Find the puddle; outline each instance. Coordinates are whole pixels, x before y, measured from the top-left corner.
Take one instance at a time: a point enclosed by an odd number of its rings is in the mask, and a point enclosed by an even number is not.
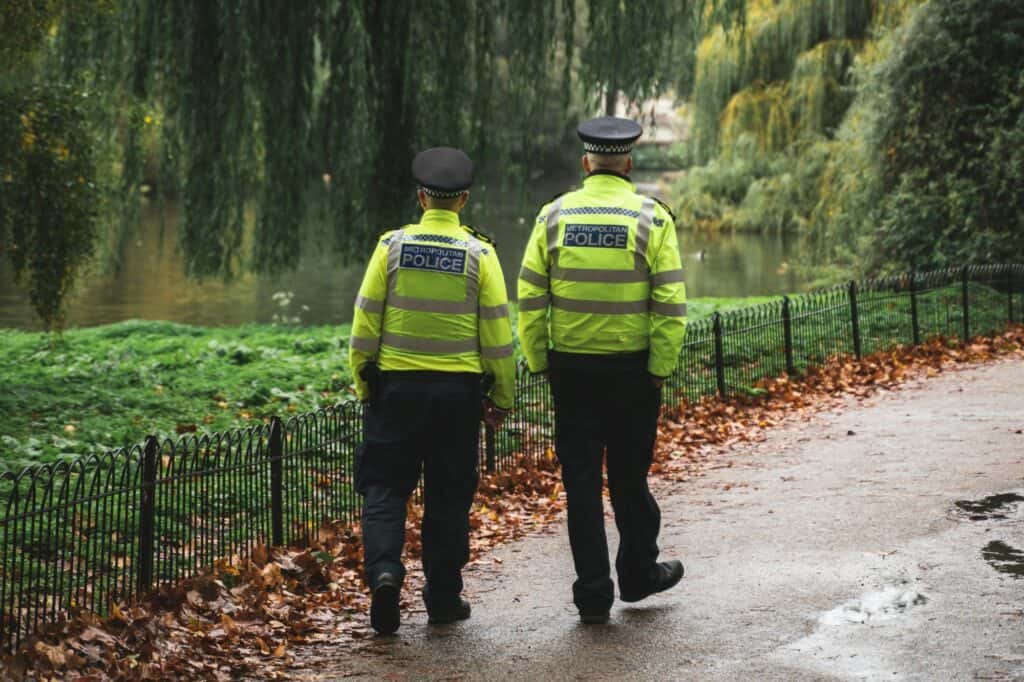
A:
[[[997,571],[1008,574],[1016,578],[1024,578],[1024,553],[1001,541],[992,541],[982,549],[982,557]]]
[[[976,500],[964,500],[956,501],[955,504],[959,509],[968,514],[969,519],[973,521],[980,521],[1007,518],[1007,508],[1024,501],[1024,496],[1016,493],[1003,493]]]
[[[853,623],[867,623],[894,618],[906,612],[912,607],[926,603],[928,598],[915,590],[896,586],[889,586],[878,592],[867,593],[856,599],[852,600],[825,613],[819,619],[823,625],[841,625]]]

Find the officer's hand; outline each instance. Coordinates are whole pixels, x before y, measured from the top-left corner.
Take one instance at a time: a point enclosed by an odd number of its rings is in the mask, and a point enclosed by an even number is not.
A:
[[[490,399],[483,400],[483,420],[488,427],[496,431],[500,429],[510,410],[508,410],[497,407]]]
[[[652,375],[650,375],[650,380],[653,387],[660,390],[665,382],[665,378]]]

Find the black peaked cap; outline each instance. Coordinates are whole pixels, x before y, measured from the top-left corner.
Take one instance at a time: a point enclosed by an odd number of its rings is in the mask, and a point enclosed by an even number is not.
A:
[[[470,187],[473,182],[473,164],[470,158],[461,150],[449,147],[438,147],[425,150],[416,155],[412,163],[412,174],[417,183],[427,194],[438,197],[455,197]]]
[[[643,131],[642,127],[632,119],[604,116],[583,121],[578,126],[577,131],[580,138],[583,142],[585,151],[594,153],[615,154],[621,154],[628,153],[632,148],[633,144],[641,135]]]

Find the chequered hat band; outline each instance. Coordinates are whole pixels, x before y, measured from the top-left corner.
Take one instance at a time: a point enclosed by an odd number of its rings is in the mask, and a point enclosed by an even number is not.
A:
[[[604,154],[619,154],[628,153],[632,148],[633,144],[629,143],[614,145],[586,142],[583,144],[585,152]]]
[[[420,189],[429,196],[437,198],[454,198],[459,196],[467,190],[446,191],[420,186]]]

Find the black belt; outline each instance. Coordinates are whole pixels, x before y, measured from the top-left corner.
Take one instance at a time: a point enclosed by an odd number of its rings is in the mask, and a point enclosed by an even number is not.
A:
[[[483,375],[472,372],[452,372],[432,370],[382,370],[381,379],[392,380],[405,380],[417,382],[431,383],[442,382],[463,383],[469,385],[478,385]]]
[[[601,354],[571,353],[549,350],[548,354],[549,364],[552,369],[605,370],[621,370],[646,369],[650,351],[646,350],[622,353]]]

